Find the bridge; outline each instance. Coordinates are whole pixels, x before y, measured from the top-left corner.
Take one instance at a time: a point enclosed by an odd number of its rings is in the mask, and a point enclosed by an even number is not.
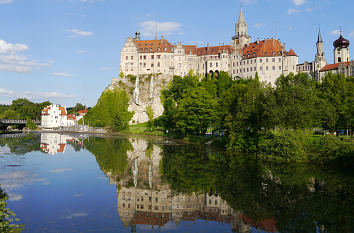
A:
[[[9,119],[0,119],[0,124],[13,125],[25,125],[27,124],[27,120],[23,120]],[[34,123],[39,124],[41,124],[41,121],[34,121]]]
[[[0,134],[0,138],[7,138],[5,139],[10,138],[17,138],[24,137],[28,134],[24,133],[14,133],[10,134]]]

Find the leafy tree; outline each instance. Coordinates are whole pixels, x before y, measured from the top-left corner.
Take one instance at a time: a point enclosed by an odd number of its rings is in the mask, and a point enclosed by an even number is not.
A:
[[[154,114],[152,107],[150,105],[146,107],[146,112],[148,116],[148,120],[149,119],[147,123],[148,125],[149,130],[151,131],[153,126],[153,122]]]
[[[315,88],[315,81],[311,80],[307,74],[301,73],[296,75],[292,74],[292,73],[286,76],[282,75],[277,79],[276,84],[275,95],[277,107],[276,109],[277,125],[281,127],[296,129],[305,128],[311,127],[315,125],[316,113],[315,109],[316,105],[317,96]]]
[[[354,91],[353,93],[354,85],[354,77],[346,77],[342,74],[335,74],[329,73],[323,78],[322,83],[317,86],[320,92],[319,94],[323,101],[325,107],[322,116],[322,120],[324,128],[335,130],[344,129],[351,129],[354,122],[354,117],[353,119],[354,111]]]
[[[13,110],[9,109],[7,110],[0,115],[0,118],[3,119],[20,119],[20,114],[17,112]]]
[[[6,202],[8,198],[8,196],[0,187],[0,232],[6,233],[15,232],[20,232],[23,226],[18,225],[14,224],[15,221],[19,221],[19,219],[15,217],[16,215],[11,211],[7,208],[7,204]]]
[[[67,112],[70,114],[76,114],[79,112],[77,111],[84,110],[87,108],[86,105],[80,104],[82,103],[77,103],[74,108],[71,109]]]
[[[30,130],[34,130],[37,129],[37,126],[34,121],[29,118],[27,118],[27,120],[26,127],[30,129]]]
[[[183,94],[181,99],[178,101],[176,119],[177,119],[176,124],[177,128],[181,133],[183,135],[187,134],[190,135],[204,135],[207,130],[213,123],[216,119],[216,114],[215,110],[216,102],[204,87],[197,87],[191,89]]]
[[[110,129],[114,131],[120,131],[129,128],[129,122],[133,116],[134,113],[128,111],[128,107],[129,97],[127,93],[122,89],[117,88],[113,90],[107,90],[103,92],[96,105],[91,109],[87,113],[84,117],[84,121],[91,126],[96,127],[105,127]]]

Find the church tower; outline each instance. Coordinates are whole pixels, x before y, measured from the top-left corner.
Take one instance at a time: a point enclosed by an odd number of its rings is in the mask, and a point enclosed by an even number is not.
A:
[[[334,63],[350,62],[349,61],[350,57],[349,48],[350,42],[342,36],[342,32],[341,30],[340,36],[337,40],[333,42],[334,50]]]
[[[247,35],[247,24],[243,15],[243,13],[242,8],[241,8],[239,17],[235,27],[235,36],[232,38],[233,42],[233,46],[237,49],[242,49],[244,46],[250,42],[251,37]]]
[[[319,28],[317,43],[316,41],[317,52],[315,56],[314,67],[314,76],[316,80],[318,80],[320,79],[320,75],[319,73],[320,69],[324,67],[327,63],[324,55],[323,42],[320,30]]]

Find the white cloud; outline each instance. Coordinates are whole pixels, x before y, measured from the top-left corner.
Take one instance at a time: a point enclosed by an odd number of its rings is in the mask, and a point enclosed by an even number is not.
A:
[[[37,174],[32,174],[26,171],[10,171],[6,172],[1,172],[0,175],[0,181],[1,187],[9,196],[9,200],[12,201],[18,201],[22,199],[23,195],[17,193],[19,189],[20,189],[24,186],[32,185],[33,184],[46,182],[44,178],[39,178],[35,175]]]
[[[146,21],[139,24],[141,28],[142,35],[145,36],[154,36],[157,30],[157,34],[162,35],[160,34],[166,35],[170,35],[174,32],[178,31],[181,27],[181,24],[180,24],[176,22],[164,22],[150,21]]]
[[[312,12],[312,9],[310,8],[306,8],[306,12]]]
[[[354,31],[353,31],[349,33],[350,38],[351,37],[354,37]]]
[[[94,34],[93,32],[89,31],[83,31],[76,29],[67,29],[66,31],[72,34],[69,35],[69,38],[74,38],[80,36],[86,37],[91,36],[95,35]]]
[[[79,49],[78,54],[83,54],[87,52],[84,50],[80,50]]]
[[[25,56],[17,53],[28,50],[30,48],[25,44],[14,44],[8,43],[4,40],[0,40],[0,71],[4,71],[24,73],[32,72],[33,69],[39,69],[44,66],[48,66],[50,64],[45,63],[41,63],[35,60],[31,60]]]
[[[51,169],[50,172],[53,173],[59,173],[70,172],[73,170],[70,168],[64,168],[60,169]]]
[[[292,8],[290,8],[287,12],[290,16],[291,14],[300,12],[300,10]]]
[[[263,23],[257,23],[253,25],[255,26],[253,27],[260,28],[264,26],[266,25]]]
[[[332,35],[340,35],[340,30],[333,30],[329,33]]]
[[[75,197],[82,197],[83,195],[84,194],[76,193],[72,195]]]
[[[151,17],[151,14],[147,13],[146,16],[147,17]]]
[[[87,217],[88,215],[88,213],[84,212],[78,212],[74,213],[70,212],[69,213],[63,216],[62,215],[62,219],[71,219],[81,217]]]
[[[6,4],[11,3],[14,1],[12,0],[0,0],[0,4]]]
[[[62,93],[56,92],[35,92],[27,91],[21,94],[17,94],[15,95],[19,98],[26,98],[31,100],[35,100],[53,98],[73,98],[77,97],[75,95]]]
[[[288,29],[289,31],[293,31],[293,27],[291,25]]]
[[[74,75],[72,74],[61,72],[55,72],[51,74],[55,76],[68,77],[74,77]]]
[[[297,6],[299,6],[305,3],[307,1],[305,0],[293,0],[293,3]]]
[[[8,90],[3,88],[0,88],[0,95],[12,95],[14,92],[12,90]]]

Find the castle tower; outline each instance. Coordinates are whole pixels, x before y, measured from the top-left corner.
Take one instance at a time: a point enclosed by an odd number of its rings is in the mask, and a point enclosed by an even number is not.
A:
[[[333,42],[334,50],[334,63],[350,62],[349,61],[350,57],[350,53],[349,48],[350,42],[342,36],[342,32],[341,30],[340,36],[337,40]]]
[[[327,64],[324,53],[322,36],[321,35],[320,29],[319,28],[317,43],[316,41],[317,52],[315,56],[314,67],[314,77],[316,80],[320,80],[320,76],[319,72],[321,68],[322,68]]]
[[[251,37],[247,35],[247,24],[244,17],[243,12],[241,7],[239,18],[235,26],[235,36],[231,39],[233,39],[233,46],[237,49],[241,49],[247,44],[250,42]]]

